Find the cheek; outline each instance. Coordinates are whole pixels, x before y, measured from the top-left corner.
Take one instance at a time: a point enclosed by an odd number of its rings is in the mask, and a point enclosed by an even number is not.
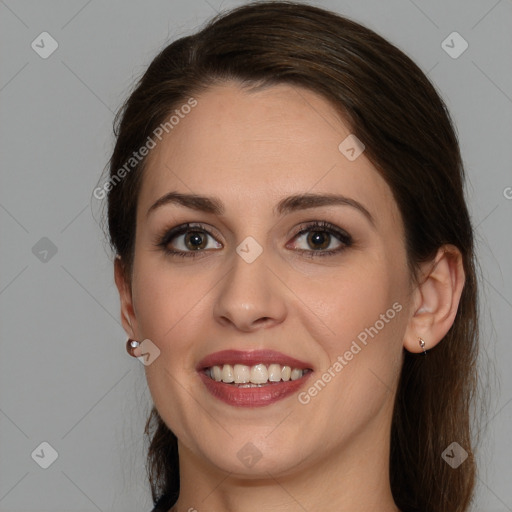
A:
[[[188,273],[174,269],[168,264],[149,257],[134,262],[133,285],[133,299],[139,334],[142,339],[150,339],[160,350],[159,356],[149,365],[145,367],[147,384],[155,405],[164,420],[180,438],[187,439],[196,427],[188,412],[195,405],[191,398],[194,394],[194,386],[198,385],[195,373],[194,341],[205,339],[205,306],[203,301],[216,282],[205,274]]]
[[[213,285],[205,274],[198,275],[188,270],[182,270],[167,263],[160,256],[156,258],[143,255],[134,261],[133,288],[133,301],[139,329],[141,335],[161,343],[165,346],[172,339],[174,344],[179,338],[176,334],[186,324],[188,328],[195,325],[202,325],[196,317],[201,308],[201,300],[206,296]],[[194,334],[189,331],[189,335]]]
[[[308,297],[308,304],[317,319],[316,324],[328,326],[329,330],[323,329],[324,334],[316,337],[316,341],[323,353],[322,364],[318,377],[327,384],[324,389],[321,383],[311,390],[310,396],[322,395],[330,405],[321,409],[332,412],[339,411],[342,416],[349,410],[357,415],[374,414],[383,403],[390,389],[394,389],[401,366],[402,340],[406,324],[407,275],[400,263],[393,263],[384,259],[371,261],[367,259],[359,265],[351,265],[345,269],[338,268],[331,276],[301,289],[300,295]]]
[[[358,339],[364,343],[365,337],[371,339],[372,334],[381,338],[393,338],[397,331],[397,327],[401,326],[399,310],[403,310],[404,289],[402,283],[402,276],[394,272],[385,261],[367,261],[362,264],[337,269],[312,283],[297,284],[296,288],[301,297],[307,297],[307,305],[322,324],[329,328],[323,340],[328,345],[324,347],[329,354],[331,360],[349,348],[352,341]]]

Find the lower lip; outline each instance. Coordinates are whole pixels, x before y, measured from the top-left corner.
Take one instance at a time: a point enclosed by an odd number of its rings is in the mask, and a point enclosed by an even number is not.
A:
[[[283,381],[275,383],[270,383],[264,386],[258,387],[251,387],[241,388],[234,385],[216,381],[212,379],[203,372],[199,372],[200,376],[209,392],[216,398],[232,406],[247,407],[257,407],[269,405],[287,397],[297,392],[303,386],[313,372],[309,372],[299,379],[292,381]]]

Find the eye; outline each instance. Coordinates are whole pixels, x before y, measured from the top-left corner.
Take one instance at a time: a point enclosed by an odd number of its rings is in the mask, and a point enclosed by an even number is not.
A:
[[[156,244],[164,250],[167,254],[186,257],[188,256],[195,257],[200,252],[211,249],[222,248],[222,244],[216,241],[206,228],[206,227],[200,224],[194,224],[187,223],[187,224],[179,226],[165,232],[163,236],[158,237]],[[213,241],[211,242],[207,239],[211,237]]]
[[[187,223],[165,231],[163,235],[159,235],[155,241],[155,245],[159,246],[168,256],[191,257],[197,257],[208,250],[223,248],[222,244],[218,242],[204,225]],[[304,246],[298,248],[298,252],[310,257],[327,256],[339,253],[352,245],[353,241],[348,233],[334,225],[324,221],[313,221],[299,226],[300,231],[294,236],[293,240]]]
[[[298,250],[312,257],[333,255],[342,251],[352,245],[353,241],[349,234],[334,225],[324,221],[314,221],[300,227],[300,232],[293,238],[304,246]]]

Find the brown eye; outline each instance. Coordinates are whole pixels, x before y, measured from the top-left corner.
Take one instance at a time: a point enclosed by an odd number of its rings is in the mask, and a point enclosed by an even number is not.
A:
[[[162,248],[166,254],[173,256],[196,256],[211,249],[222,248],[222,246],[209,232],[200,225],[194,225],[186,224],[174,228],[168,231],[162,236],[157,239],[156,245]]]
[[[331,236],[329,233],[322,231],[312,231],[307,237],[307,242],[314,250],[325,249],[329,246]]]
[[[325,221],[315,221],[315,222],[301,226],[302,229],[297,234],[294,239],[294,248],[307,255],[315,257],[318,256],[327,256],[336,254],[341,252],[352,245],[353,241],[350,235],[343,230]]]
[[[207,237],[202,232],[196,231],[190,231],[185,235],[184,242],[186,247],[191,250],[204,249],[207,245]]]

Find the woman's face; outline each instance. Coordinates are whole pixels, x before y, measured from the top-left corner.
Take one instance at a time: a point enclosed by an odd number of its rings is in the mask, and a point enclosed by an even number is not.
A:
[[[161,352],[145,369],[150,391],[161,417],[180,440],[180,457],[190,457],[207,467],[245,475],[284,475],[339,456],[351,461],[389,444],[389,424],[401,362],[403,337],[410,314],[410,283],[401,217],[388,186],[351,138],[340,145],[351,133],[326,100],[305,89],[281,85],[251,93],[232,82],[196,95],[197,102],[150,153],[139,196],[132,287],[133,314],[131,321],[137,340],[149,339]],[[214,363],[221,369],[211,371],[227,380],[235,378],[227,364],[243,364],[232,369],[239,379],[287,379],[287,366],[313,370],[304,374],[292,372],[293,379],[250,388],[213,380],[203,369]],[[220,205],[220,211],[204,209],[204,201],[190,202],[188,207],[166,195],[172,192],[208,197]],[[285,200],[303,194],[346,198],[336,202]],[[171,235],[169,230],[192,222],[188,232]],[[208,360],[204,358],[224,350],[242,351]],[[267,350],[251,359],[251,351]]]

